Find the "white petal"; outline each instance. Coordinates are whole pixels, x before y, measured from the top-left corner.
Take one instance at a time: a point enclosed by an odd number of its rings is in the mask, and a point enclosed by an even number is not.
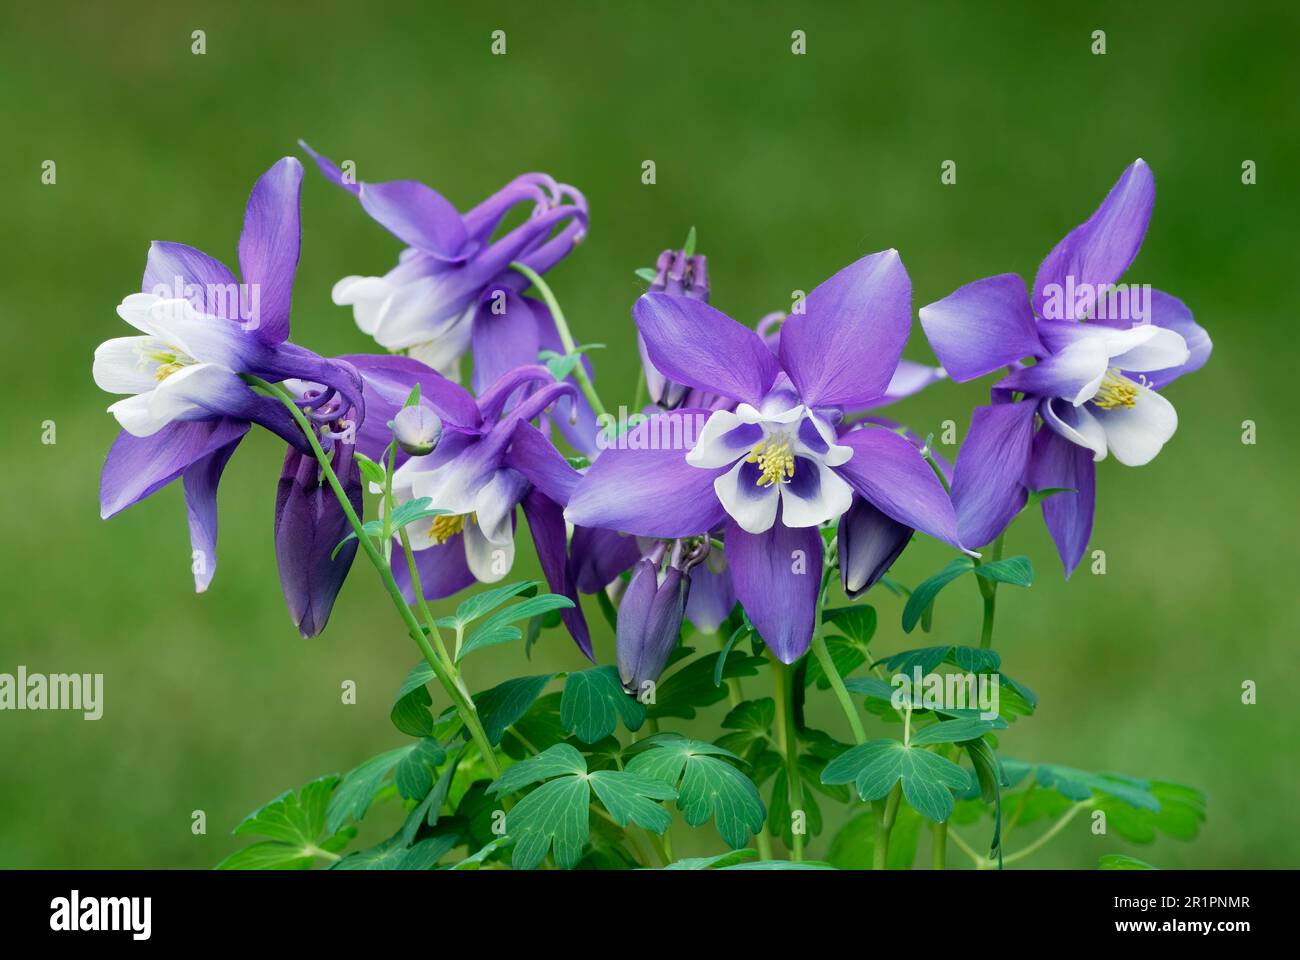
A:
[[[472,313],[467,312],[457,323],[446,329],[436,339],[410,346],[407,355],[419,360],[449,379],[459,381],[459,363],[462,356],[470,348],[472,333]]]
[[[1173,435],[1177,427],[1177,415],[1173,406],[1166,398],[1144,386],[1138,384],[1138,394],[1134,407],[1118,407],[1097,412],[1097,418],[1104,430],[1107,445],[1118,461],[1128,466],[1140,466],[1150,462]]]
[[[518,497],[523,489],[522,482],[511,478],[512,471],[496,470],[489,481],[481,487],[476,498],[475,511],[478,525],[487,539],[498,543],[512,539],[513,517]]]
[[[1112,354],[1111,364],[1125,371],[1140,372],[1154,371],[1180,366],[1188,360],[1190,352],[1183,337],[1176,331],[1148,324],[1125,332],[1133,342],[1121,352]]]
[[[837,443],[838,438],[833,428],[821,418],[809,412],[807,419],[814,427],[826,446],[824,451],[811,448],[795,432],[795,447],[797,452],[804,453],[832,467],[843,465],[853,457],[853,448]]]
[[[149,348],[156,343],[151,337],[137,336],[111,339],[100,345],[95,352],[92,373],[96,384],[103,390],[110,393],[137,394],[151,391],[158,384],[153,372],[157,365],[153,363],[142,363],[141,351]]]
[[[391,292],[391,286],[381,277],[348,276],[338,281],[332,289],[332,300],[337,305],[353,307],[355,321],[363,333],[373,336],[377,328],[378,319],[383,306]]]
[[[795,493],[798,477],[788,483],[779,485],[782,507],[782,522],[788,527],[811,527],[839,517],[848,510],[851,504],[853,492],[851,486],[822,462],[813,461],[818,474],[818,486],[815,496],[805,499]],[[802,459],[796,465],[796,473],[809,468],[810,460]]]
[[[409,484],[412,499],[427,497],[431,500],[430,506],[447,510],[456,515],[472,513],[475,509],[478,491],[471,483],[470,470],[468,464],[462,465],[460,458],[430,470],[408,470],[413,464],[418,465],[419,458],[412,458],[394,473],[394,483]]]
[[[1076,444],[1092,450],[1095,461],[1104,460],[1107,454],[1107,446],[1105,432],[1101,425],[1086,406],[1070,407],[1068,416],[1072,417],[1072,422],[1065,422],[1052,405],[1052,401],[1039,406],[1040,412],[1048,425],[1062,436]]]
[[[196,415],[221,414],[230,409],[230,398],[241,394],[249,389],[238,376],[225,368],[214,364],[197,364],[184,367],[161,382],[151,394],[150,412],[157,417],[164,417],[168,420],[191,419]]]
[[[745,455],[763,438],[760,430],[756,433],[752,423],[747,423],[733,412],[720,410],[711,414],[706,422],[694,447],[686,456],[687,463],[696,467],[714,469],[732,464]],[[738,427],[745,428],[740,435],[754,434],[751,442],[737,444],[735,436],[728,437]]]
[[[146,293],[136,293],[126,296],[117,308],[118,315],[125,321],[137,329],[147,334],[156,335],[156,331],[150,318],[153,306],[160,298],[154,294]]]
[[[479,582],[490,583],[503,579],[509,572],[513,564],[514,556],[514,546],[513,531],[509,532],[505,540],[492,540],[487,537],[477,524],[467,518],[465,523],[464,538],[467,565]]]
[[[160,417],[151,410],[152,392],[132,396],[116,402],[107,408],[110,413],[114,415],[123,429],[137,437],[147,437],[156,433],[170,422],[170,417]]]
[[[743,530],[750,533],[762,533],[769,529],[774,522],[780,497],[775,484],[764,487],[757,485],[752,477],[743,476],[746,461],[742,460],[730,471],[714,480],[714,489],[724,508]]]
[[[240,368],[249,337],[238,322],[207,315],[194,309],[189,300],[158,300],[152,307],[150,319],[160,339],[182,351],[190,357],[205,364],[217,364],[231,371]]]
[[[443,334],[466,312],[461,303],[448,298],[447,285],[441,277],[426,276],[394,288],[377,316],[374,337],[381,345],[391,350],[409,347],[435,339]]]

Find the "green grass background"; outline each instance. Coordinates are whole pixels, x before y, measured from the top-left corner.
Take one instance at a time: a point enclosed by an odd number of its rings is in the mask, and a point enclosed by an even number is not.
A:
[[[89,374],[94,346],[126,332],[113,307],[138,285],[150,239],[183,240],[231,262],[252,180],[303,137],[369,179],[422,178],[464,209],[521,171],[544,170],[585,190],[593,212],[588,240],[550,277],[580,339],[609,344],[595,359],[607,403],[630,402],[636,366],[629,309],[641,286],[632,273],[696,225],[719,307],[749,323],[864,253],[897,246],[911,274],[918,308],[977,276],[1034,269],[1055,241],[1092,211],[1125,166],[1141,155],[1154,168],[1159,194],[1146,244],[1130,276],[1183,297],[1216,342],[1210,365],[1168,390],[1181,416],[1177,436],[1148,468],[1101,464],[1094,545],[1109,556],[1105,577],[1082,570],[1067,584],[1038,517],[1023,519],[1009,534],[1009,551],[1029,554],[1040,576],[1032,591],[1003,590],[996,640],[1008,670],[1040,693],[1039,714],[1003,736],[1006,755],[1187,782],[1209,793],[1209,819],[1198,842],[1141,848],[1089,833],[1084,822],[1026,864],[1092,867],[1102,853],[1128,852],[1166,867],[1296,866],[1295,582],[1296,170],[1297,15],[1288,4],[679,3],[657,2],[512,4],[5,3],[0,18],[4,254],[0,261],[4,383],[0,671],[104,672],[106,715],[93,724],[68,713],[0,713],[0,867],[211,866],[238,844],[228,832],[245,813],[279,792],[401,742],[386,718],[394,689],[417,657],[372,573],[358,562],[324,637],[301,641],[282,607],[272,548],[273,492],[283,445],[259,432],[242,446],[222,482],[220,566],[210,593],[193,595],[179,485],[105,523],[97,515],[98,470],[116,429]],[[292,336],[324,354],[367,349],[368,341],[328,295],[339,276],[386,271],[399,247],[347,197],[308,171]],[[467,672],[476,690],[516,673],[579,666],[574,648],[556,631],[525,662],[518,644],[474,658]],[[953,418],[964,429],[985,384],[940,385],[897,410],[922,434]],[[973,581],[941,597],[935,636],[972,643],[981,609]],[[918,539],[895,569],[909,583],[946,563],[946,550]],[[878,594],[880,654],[907,648],[896,599]],[[708,828],[678,836],[680,853],[717,850],[717,836]],[[828,697],[812,709],[814,722],[848,736]],[[608,662],[613,642],[592,605],[599,654]],[[491,30],[507,31],[508,55],[489,55]],[[917,325],[906,356],[932,358]],[[940,162],[957,161],[957,185],[940,185]],[[807,55],[791,55],[791,30],[807,31]],[[1090,54],[1092,30],[1106,30],[1108,54]],[[359,703],[340,704],[342,681],[357,681]],[[1259,704],[1241,705],[1242,681],[1258,683]],[[206,30],[207,55],[190,54],[192,30]],[[41,162],[57,161],[57,185],[41,185]],[[1242,161],[1258,163],[1258,185],[1240,183]],[[645,159],[657,162],[657,185],[640,184]],[[697,729],[712,736],[721,711],[707,711]],[[1240,442],[1245,419],[1257,422],[1258,444]],[[57,423],[57,444],[40,443],[44,420]],[[207,835],[190,832],[195,809],[207,814]]]

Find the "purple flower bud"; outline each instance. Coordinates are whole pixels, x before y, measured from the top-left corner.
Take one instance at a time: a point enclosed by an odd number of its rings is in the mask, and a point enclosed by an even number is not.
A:
[[[876,583],[889,569],[910,541],[914,530],[893,520],[863,498],[854,496],[850,509],[840,519],[838,529],[838,544],[843,589],[850,598],[855,599]]]
[[[333,556],[334,549],[351,531],[351,526],[332,489],[322,475],[317,461],[291,448],[287,452],[278,486],[275,519],[275,547],[282,589],[292,618],[304,638],[314,637],[323,631],[339,591],[354,559],[358,546],[355,539],[346,544]],[[357,515],[362,513],[362,481],[351,443],[335,440],[332,464]]]
[[[657,275],[650,287],[650,292],[661,292],[697,300],[707,303],[709,299],[709,288],[706,259],[703,255],[687,256],[684,251],[665,250],[660,255],[656,265]],[[667,380],[651,362],[643,340],[638,334],[638,344],[650,397],[653,402],[667,409],[676,409],[687,398],[688,388]]]
[[[687,573],[670,564],[660,579],[659,563],[648,558],[637,562],[618,611],[617,624],[617,661],[624,688],[630,695],[639,696],[647,683],[657,681],[677,643],[690,588],[690,579]]]
[[[436,447],[442,436],[442,423],[440,418],[425,406],[417,405],[404,407],[397,413],[390,425],[393,435],[401,449],[412,456],[422,456],[431,453]]]

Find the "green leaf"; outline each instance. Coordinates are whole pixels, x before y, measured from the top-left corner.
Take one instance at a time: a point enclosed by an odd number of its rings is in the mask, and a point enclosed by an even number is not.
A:
[[[875,834],[879,818],[877,811],[867,810],[849,820],[832,839],[827,859],[830,864],[838,869],[871,869],[874,865]],[[906,870],[912,867],[916,855],[923,818],[908,805],[899,805],[890,837],[885,868],[893,870]]]
[[[654,701],[648,708],[649,716],[659,719],[670,717],[694,719],[697,708],[712,705],[726,698],[728,690],[714,681],[719,672],[718,661],[724,657],[723,652],[703,655],[671,673],[655,686]],[[756,675],[763,659],[734,650],[727,655],[720,672],[723,679]]]
[[[745,848],[707,857],[691,858],[686,858],[673,862],[662,868],[666,870],[694,870],[721,869],[755,859],[758,855],[756,850]]]
[[[1074,488],[1055,488],[1046,488],[1039,490],[1029,491],[1025,507],[1021,510],[1027,510],[1053,496],[1060,493],[1077,493],[1078,491]]]
[[[646,707],[624,692],[617,670],[614,666],[600,666],[569,674],[566,680],[560,706],[560,723],[565,732],[574,732],[580,740],[586,743],[593,743],[614,732],[620,718],[629,731],[637,731],[645,721]]]
[[[351,826],[334,832],[327,840],[320,839],[326,828],[326,812],[331,795],[340,779],[335,775],[329,775],[308,783],[297,791],[287,791],[246,817],[233,831],[235,835],[257,835],[272,838],[237,851],[218,864],[217,869],[308,869],[317,858],[341,850],[356,832]]]
[[[390,712],[390,718],[399,731],[414,737],[427,737],[433,733],[433,718],[431,712],[432,699],[425,684],[434,677],[434,671],[427,661],[421,661],[410,670],[398,692]]]
[[[910,742],[915,746],[945,743],[956,743],[975,739],[987,732],[1006,727],[1004,720],[999,728],[997,720],[988,720],[975,717],[964,717],[960,719],[947,720],[927,726],[913,732]]]
[[[521,760],[564,740],[567,734],[560,721],[560,706],[562,695],[559,691],[540,696],[519,719],[507,729],[510,736],[503,737],[501,747],[514,759]]]
[[[508,834],[514,841],[511,864],[515,869],[528,870],[538,867],[552,848],[556,865],[565,869],[576,866],[589,839],[589,817],[590,789],[585,777],[565,776],[545,783],[522,799],[508,814],[506,820]]]
[[[314,856],[291,844],[270,841],[256,843],[237,851],[218,863],[216,870],[280,870],[309,869],[314,862]]]
[[[510,624],[555,610],[571,608],[575,605],[570,598],[555,594],[542,594],[528,599],[500,610],[482,622],[456,652],[454,659],[458,662],[471,652],[501,643],[522,638],[522,630]]]
[[[350,818],[357,820],[363,819],[375,795],[381,788],[386,778],[406,754],[411,751],[411,746],[404,746],[369,759],[348,773],[333,794],[327,809],[327,830],[333,834]]]
[[[385,483],[385,471],[382,466],[354,449],[352,456],[357,463],[364,480],[381,486]]]
[[[653,283],[657,278],[657,270],[650,268],[639,268],[635,270],[635,275],[639,278],[648,283]]]
[[[586,762],[577,749],[566,743],[557,743],[531,758],[508,767],[488,788],[488,792],[500,795],[515,792],[530,784],[567,774],[585,775],[587,771]]]
[[[394,781],[400,795],[409,800],[418,800],[425,797],[433,788],[433,772],[446,758],[445,750],[437,740],[430,738],[418,740],[400,760],[395,767]]]
[[[477,870],[486,859],[502,846],[509,842],[509,837],[498,837],[489,842],[481,848],[477,852],[453,865],[450,869],[459,870]]]
[[[938,573],[928,578],[916,586],[908,598],[902,617],[903,631],[910,633],[944,587],[958,577],[974,569],[974,561],[971,557],[963,555],[954,559]]]
[[[459,604],[454,619],[464,626],[494,610],[503,603],[520,594],[530,597],[535,596],[540,585],[539,581],[530,581],[526,580],[497,587],[475,594]]]
[[[870,643],[877,626],[877,615],[874,607],[866,604],[829,608],[823,610],[823,623],[835,626],[856,644],[865,647]]]
[[[420,401],[421,391],[419,382],[416,382],[404,402],[403,408],[418,406]]]
[[[495,746],[500,743],[505,731],[525,714],[547,684],[556,676],[552,674],[513,678],[475,696],[474,699],[484,731],[490,743]]]
[[[634,757],[627,765],[628,772],[658,779],[678,789],[677,806],[690,826],[700,826],[712,818],[723,840],[735,849],[746,847],[750,837],[762,829],[767,814],[756,786],[743,772],[718,757],[738,758],[729,751],[710,743],[675,737],[652,738],[648,749]]]
[[[714,669],[714,687],[721,686],[725,678],[724,673],[725,666],[729,653],[741,636],[745,633],[747,628],[743,624],[734,630],[716,658]]]
[[[787,860],[762,860],[742,863],[720,868],[726,870],[821,870],[834,869],[831,865],[824,862],[807,860],[799,862]]]
[[[822,782],[832,784],[855,783],[862,800],[874,800],[884,798],[898,781],[902,780],[903,794],[915,809],[936,822],[944,822],[952,812],[954,802],[951,790],[968,788],[970,781],[969,775],[955,763],[925,749],[907,746],[897,740],[872,740],[852,748],[829,763],[821,775]]]
[[[677,799],[677,791],[671,786],[658,779],[639,775],[630,771],[603,770],[590,773],[588,780],[597,797],[619,825],[625,827],[631,822],[661,836],[671,823],[671,815],[657,801]]]
[[[1033,584],[1033,568],[1027,556],[1015,556],[982,564],[974,568],[975,574],[987,580],[1027,587]]]
[[[1159,869],[1146,862],[1125,854],[1108,854],[1100,858],[1098,870],[1154,870]]]
[[[853,641],[843,637],[833,636],[826,639],[826,646],[838,674],[843,678],[861,666],[868,658],[867,648]],[[814,656],[807,659],[807,667],[804,680],[805,686],[815,683],[819,690],[828,690],[831,685],[821,666],[820,659]]]
[[[684,254],[687,258],[694,256],[696,247],[696,228],[692,225],[689,229],[683,249]]]

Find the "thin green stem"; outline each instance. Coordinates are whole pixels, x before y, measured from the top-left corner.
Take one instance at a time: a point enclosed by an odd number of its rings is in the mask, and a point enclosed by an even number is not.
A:
[[[429,642],[421,626],[404,599],[388,564],[367,534],[310,423],[289,394],[282,387],[246,373],[243,379],[279,400],[288,410],[304,433],[325,477],[355,533],[361,548],[377,571],[408,631],[458,710],[494,778],[500,776],[500,767],[480,723],[472,699],[462,692],[463,686],[453,668],[450,672]],[[435,624],[430,620],[429,627],[432,636],[438,636]]]
[[[895,822],[901,795],[901,781],[895,784],[884,801],[877,801],[872,805],[878,810],[879,818],[876,829],[873,853],[873,869],[882,870],[887,868],[890,835]]]
[[[997,581],[991,581],[977,575],[976,579],[984,602],[980,644],[980,649],[991,649],[994,621],[996,609]],[[995,562],[1002,559],[1005,532],[994,541],[991,559]],[[981,563],[977,558],[974,562],[977,566]]]
[[[780,748],[785,760],[788,802],[792,815],[803,812],[803,785],[798,766],[798,750],[796,732],[794,727],[792,678],[788,666],[773,658],[772,669],[775,691],[776,717]],[[792,860],[799,863],[803,858],[804,839],[802,830],[795,830],[792,823]]]
[[[849,723],[856,744],[860,745],[866,742],[865,732],[850,695],[834,663],[822,634],[819,610],[817,627],[812,637],[812,648],[823,672],[829,680],[836,697]]]
[[[1037,839],[1020,850],[1004,856],[1003,861],[1004,865],[1018,861],[1030,856],[1049,842],[1062,831],[1081,810],[1094,806],[1094,800],[1086,800],[1077,803],[1066,812],[1050,829]]]
[[[946,821],[933,824],[933,840],[932,867],[937,870],[943,870],[946,866],[946,856],[948,832],[948,823]]]
[[[392,509],[392,479],[394,470],[395,454],[397,445],[395,440],[390,442],[387,453],[387,457],[383,495],[383,532],[381,540],[385,561],[391,565],[392,537],[391,519]]]
[[[514,261],[509,266],[526,277],[539,292],[550,311],[566,354],[571,355],[578,349],[573,338],[559,304],[549,286],[539,274],[522,262]],[[582,362],[580,360],[575,366],[573,372],[583,393],[595,414],[604,422],[608,422],[608,415]]]

